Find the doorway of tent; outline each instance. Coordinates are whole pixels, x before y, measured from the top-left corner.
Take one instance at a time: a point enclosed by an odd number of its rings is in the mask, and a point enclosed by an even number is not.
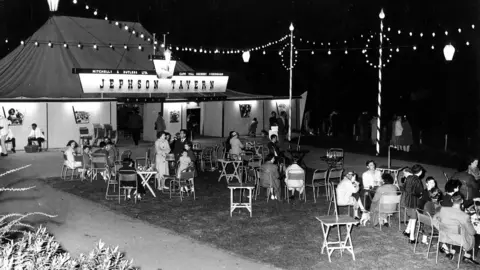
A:
[[[121,141],[129,143],[127,144],[133,143],[132,136],[131,127],[136,125],[140,125],[140,140],[143,140],[143,121],[140,121],[140,123],[133,123],[131,116],[137,113],[143,118],[144,116],[144,104],[140,103],[117,103],[117,125],[119,134],[118,135],[118,140]]]
[[[196,136],[200,135],[200,129],[201,109],[199,108],[188,108],[186,111],[187,115],[186,119],[187,125],[187,129],[190,134],[190,139],[193,140]]]

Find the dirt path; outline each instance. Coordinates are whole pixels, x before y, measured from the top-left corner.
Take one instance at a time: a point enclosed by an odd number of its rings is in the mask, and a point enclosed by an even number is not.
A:
[[[169,231],[113,212],[97,204],[54,189],[35,179],[39,177],[59,176],[61,160],[58,153],[27,154],[19,153],[2,160],[2,168],[13,168],[25,164],[33,164],[30,168],[1,178],[1,186],[12,185],[17,187],[36,186],[34,190],[18,193],[5,193],[0,195],[0,213],[41,211],[57,214],[57,218],[50,220],[39,218],[31,219],[37,224],[46,223],[50,232],[55,235],[61,244],[74,255],[89,252],[97,241],[101,239],[109,245],[119,246],[122,251],[126,252],[128,258],[133,258],[135,265],[147,270],[166,269],[275,269],[270,266],[254,262],[226,252],[174,234]]]

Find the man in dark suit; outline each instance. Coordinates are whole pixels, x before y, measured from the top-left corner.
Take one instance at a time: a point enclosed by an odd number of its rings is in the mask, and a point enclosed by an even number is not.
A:
[[[176,160],[178,160],[181,154],[184,149],[185,145],[188,141],[187,136],[187,132],[185,129],[181,129],[183,130],[180,130],[180,139],[176,139],[174,145],[173,153],[174,153]]]
[[[452,179],[458,179],[462,184],[459,191],[460,192],[464,199],[464,205],[466,208],[470,207],[473,203],[473,199],[475,198],[479,198],[480,196],[479,188],[480,188],[479,184],[475,179],[473,175],[469,174],[465,169],[454,174],[451,178]]]

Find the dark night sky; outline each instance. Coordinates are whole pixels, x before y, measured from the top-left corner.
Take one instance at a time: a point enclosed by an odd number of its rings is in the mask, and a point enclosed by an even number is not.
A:
[[[333,45],[334,48],[342,48],[344,39],[350,40],[349,46],[364,47],[365,41],[351,39],[379,29],[378,14],[382,6],[386,12],[385,26],[405,31],[424,32],[430,37],[401,37],[390,34],[392,45],[418,45],[418,50],[414,52],[411,48],[402,48],[400,53],[394,53],[392,61],[384,70],[384,107],[388,115],[398,111],[414,115],[419,122],[429,124],[436,115],[446,110],[451,118],[460,113],[476,115],[474,111],[479,99],[476,75],[476,56],[473,49],[480,49],[477,31],[467,31],[471,24],[478,24],[478,1],[463,1],[459,2],[426,0],[390,1],[371,0],[367,1],[341,0],[320,1],[316,0],[189,0],[143,0],[139,1],[107,0],[78,1],[77,6],[68,0],[61,0],[59,13],[72,16],[93,17],[93,10],[85,11],[85,3],[98,9],[100,19],[107,13],[110,19],[139,21],[150,31],[158,34],[169,32],[166,43],[198,47],[202,46],[243,48],[260,45],[276,39],[288,33],[288,27],[291,21],[295,23],[297,37],[307,38],[311,40],[331,42],[339,41],[341,45]],[[338,109],[351,117],[363,110],[376,111],[377,70],[367,65],[361,51],[351,52],[346,57],[342,50],[329,55],[324,51],[316,51],[315,55],[309,54],[313,46],[297,42],[297,48],[301,50],[294,72],[294,89],[297,94],[309,89],[309,107],[314,107],[318,115],[325,115],[333,109]],[[239,90],[284,95],[288,95],[288,72],[283,68],[278,54],[279,46],[268,48],[266,56],[259,52],[253,53],[249,64],[242,63],[241,56],[224,56],[200,55],[178,52],[177,56],[196,69],[204,70],[211,69],[235,72],[245,79],[230,86]],[[11,41],[7,46],[0,41],[0,57],[5,54],[45,22],[49,15],[47,0],[0,0],[0,10],[3,4],[4,14],[0,14],[0,39],[8,36]],[[442,49],[448,40],[458,45],[458,51],[453,62],[446,64],[441,49],[430,50],[432,44]],[[445,30],[454,31],[459,27],[465,28],[462,33],[450,34],[448,39],[442,34]],[[411,101],[412,93],[426,98],[419,101]],[[439,38],[433,39],[429,36],[434,30]],[[462,45],[468,40],[474,45],[469,47]],[[377,59],[373,51],[370,59]],[[430,106],[432,110],[425,110],[425,106]]]

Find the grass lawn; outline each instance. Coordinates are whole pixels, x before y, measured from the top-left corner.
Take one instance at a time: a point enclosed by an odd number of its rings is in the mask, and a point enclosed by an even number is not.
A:
[[[398,230],[397,226],[383,228],[383,232],[376,228],[366,227],[353,227],[352,237],[356,258],[355,262],[347,252],[341,259],[339,251],[333,253],[332,263],[328,263],[327,254],[320,255],[320,251],[323,239],[320,224],[314,217],[326,214],[328,206],[323,196],[314,205],[311,190],[307,191],[307,203],[296,201],[290,203],[274,201],[266,202],[264,193],[260,194],[253,206],[253,218],[249,217],[246,210],[236,210],[231,219],[229,215],[229,191],[224,180],[218,184],[218,172],[204,172],[196,178],[197,192],[197,201],[189,197],[181,203],[179,198],[169,199],[168,195],[157,193],[157,199],[147,193],[146,198],[135,205],[132,200],[118,204],[118,200],[106,201],[104,197],[106,185],[104,181],[84,182],[77,181],[65,182],[59,178],[49,178],[44,180],[55,188],[68,192],[104,205],[113,210],[124,214],[133,218],[137,218],[158,226],[169,229],[179,234],[251,259],[286,269],[426,269],[452,269],[456,267],[456,262],[447,260],[441,253],[439,257],[439,264],[435,266],[435,253],[427,260],[424,254],[413,254],[413,248]],[[462,269],[474,269],[476,267],[462,263]],[[426,250],[425,246],[421,245],[420,250]],[[333,236],[337,233],[333,231]]]

